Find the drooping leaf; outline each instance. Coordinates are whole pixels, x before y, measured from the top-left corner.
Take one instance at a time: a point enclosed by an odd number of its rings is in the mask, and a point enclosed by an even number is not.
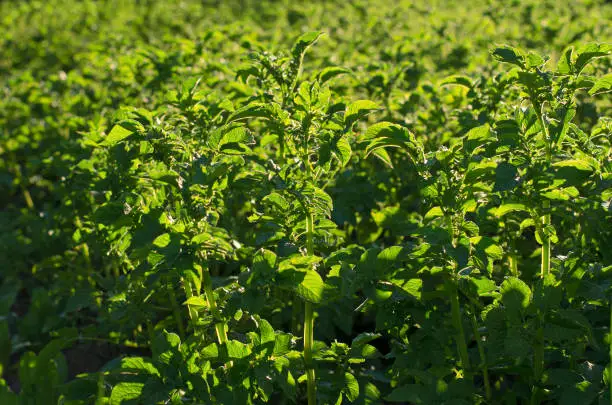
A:
[[[612,51],[612,44],[604,43],[590,43],[576,49],[575,54],[576,59],[575,62],[575,69],[577,73],[580,73],[589,62],[596,58],[605,56],[609,55]]]
[[[448,77],[443,80],[440,82],[440,86],[452,85],[459,85],[464,86],[468,88],[472,88],[473,86],[472,82],[468,77],[456,75],[455,75]]]
[[[492,56],[498,60],[505,63],[510,63],[522,68],[525,68],[525,59],[522,52],[518,49],[507,45],[504,45],[497,48],[492,51]]]
[[[344,68],[335,66],[331,66],[323,69],[318,75],[318,79],[321,84],[323,84],[336,77],[343,74],[349,74],[352,72],[348,69]]]
[[[612,74],[608,74],[598,79],[589,91],[590,96],[591,95],[605,93],[612,91]]]

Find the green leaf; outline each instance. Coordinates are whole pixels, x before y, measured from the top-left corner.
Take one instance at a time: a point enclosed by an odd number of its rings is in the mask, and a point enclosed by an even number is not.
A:
[[[515,277],[508,277],[502,284],[500,288],[501,300],[505,307],[512,313],[520,313],[528,307],[531,300],[531,291],[525,282]]]
[[[494,296],[497,289],[497,286],[494,281],[487,278],[482,278],[470,277],[469,280],[471,283],[475,285],[477,294],[480,296],[484,296],[489,297]]]
[[[198,308],[208,307],[208,303],[203,297],[199,296],[193,296],[189,298],[182,304]]]
[[[609,55],[612,51],[612,44],[602,43],[603,44],[595,43],[591,43],[583,46],[577,49],[575,55],[576,59],[575,64],[575,72],[580,73],[589,62],[596,58],[605,56]]]
[[[227,353],[229,358],[234,359],[241,359],[249,356],[251,352],[248,346],[243,343],[236,340],[230,340],[226,342]]]
[[[518,170],[517,167],[507,162],[502,162],[498,164],[495,173],[495,183],[493,191],[508,191],[513,189],[517,186],[518,182],[517,178],[518,174]]]
[[[310,31],[312,32],[307,32],[301,35],[295,42],[292,48],[291,54],[295,57],[299,57],[303,56],[308,47],[309,47],[317,41],[323,33],[316,31]]]
[[[486,256],[494,260],[498,260],[503,258],[503,249],[499,245],[495,244],[495,242],[492,238],[484,236],[476,236],[470,238],[470,243],[475,246],[477,250],[484,252]]]
[[[121,359],[120,370],[130,370],[139,372],[143,372],[147,374],[160,376],[159,372],[152,362],[150,358],[140,357],[128,357]]]
[[[352,402],[358,399],[359,393],[359,384],[356,378],[349,372],[345,372],[344,377],[344,387],[342,391],[348,400]]]
[[[271,277],[275,272],[275,268],[277,256],[273,252],[263,249],[258,251],[253,259],[253,272],[259,276],[266,277]]]
[[[612,91],[612,74],[608,74],[598,79],[593,86],[589,91],[590,96],[591,95],[605,93],[611,91]]]
[[[270,324],[269,322],[262,318],[259,322],[259,326],[260,342],[262,345],[269,342],[275,342],[275,333],[274,329]]]
[[[138,404],[137,400],[141,397],[144,386],[144,383],[130,382],[122,382],[113,387],[110,397],[110,405],[117,405]]]
[[[352,72],[348,69],[340,67],[333,66],[329,67],[323,69],[317,76],[321,85],[332,79],[338,76],[344,74],[348,74]]]
[[[153,245],[160,248],[163,248],[169,245],[171,238],[169,233],[165,233],[153,239]]]
[[[292,57],[290,67],[290,71],[291,89],[295,89],[297,86],[303,61],[304,55],[309,47],[317,41],[322,34],[321,32],[311,31],[313,32],[307,32],[301,35],[295,42],[291,51]]]
[[[525,68],[525,59],[522,52],[518,49],[507,45],[504,45],[497,48],[492,51],[492,56],[496,59],[502,62],[506,63],[510,63],[522,68]]]
[[[405,128],[399,125],[387,122],[381,122],[369,127],[363,139],[371,141],[366,148],[366,157],[378,150],[378,149],[392,147],[404,147],[413,153],[413,159],[415,164],[420,162],[422,151],[422,145],[416,139],[412,133]]]
[[[332,144],[332,148],[331,149],[334,154],[342,165],[342,167],[346,166],[350,160],[352,151],[351,152],[351,147],[346,135],[338,138],[336,142]]]
[[[180,343],[181,345],[180,337],[176,334],[167,332],[165,329],[162,333],[157,335],[154,339],[151,346],[153,357],[155,361],[166,365],[169,365],[173,357],[178,354]]]
[[[254,143],[253,137],[250,133],[247,128],[241,126],[232,128],[224,133],[218,145],[218,149],[224,149],[224,146],[227,147],[227,145],[234,144],[245,143],[247,144]]]
[[[472,88],[473,84],[469,78],[464,76],[454,75],[444,79],[440,84],[440,86],[452,85],[459,85],[464,86],[468,88]]]
[[[395,279],[392,279],[391,282],[401,288],[405,292],[412,296],[417,300],[420,300],[422,295],[423,280],[419,278],[415,278],[406,280],[404,279],[399,280]]]
[[[561,75],[565,75],[572,74],[573,72],[572,56],[573,52],[573,47],[567,47],[563,52],[557,64],[557,73]]]
[[[579,196],[579,190],[572,186],[571,187],[555,189],[548,191],[542,193],[541,196],[547,199],[551,200],[564,201],[568,201],[574,198]]]
[[[494,141],[496,138],[488,124],[487,124],[470,129],[466,134],[463,139],[464,149],[470,154],[478,148],[484,145],[490,141]]]
[[[272,112],[268,105],[259,103],[252,103],[238,109],[227,118],[227,124],[246,119],[253,118],[272,118]]]
[[[508,204],[503,204],[498,207],[493,208],[488,211],[497,218],[500,218],[511,212],[528,212],[527,208],[524,204],[516,203],[506,203]]]
[[[357,100],[349,105],[346,110],[344,118],[345,126],[348,130],[355,122],[366,115],[371,111],[376,110],[380,108],[375,102],[368,100]]]
[[[125,128],[120,125],[115,125],[112,129],[110,133],[105,137],[101,145],[106,146],[112,146],[127,138],[131,136],[134,132]]]
[[[382,336],[380,333],[362,332],[354,338],[353,339],[351,343],[351,348],[358,348],[366,344],[370,343],[370,342],[379,338]]]
[[[306,301],[311,302],[316,304],[321,302],[323,295],[324,287],[324,283],[321,277],[317,272],[313,270],[305,271],[305,275],[303,279],[295,289],[297,295]]]

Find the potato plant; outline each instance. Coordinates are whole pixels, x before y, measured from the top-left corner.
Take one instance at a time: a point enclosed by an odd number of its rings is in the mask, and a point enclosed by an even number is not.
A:
[[[0,2],[0,132],[0,232],[0,404],[288,404],[489,404],[612,404],[612,258],[610,68],[612,7],[606,1],[536,2],[475,1],[469,9],[456,0],[438,4],[422,1],[288,4],[270,1],[56,1]]]

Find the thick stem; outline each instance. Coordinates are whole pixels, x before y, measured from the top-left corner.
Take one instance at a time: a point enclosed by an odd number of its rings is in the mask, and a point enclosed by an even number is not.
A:
[[[450,297],[451,305],[452,322],[455,329],[455,338],[458,352],[463,369],[469,372],[471,368],[470,365],[469,356],[461,317],[459,300],[458,297],[459,292],[456,286],[454,286]]]
[[[196,309],[189,305],[187,305],[189,317],[190,319],[190,323],[195,335],[198,335],[197,324],[198,314]],[[182,279],[184,291],[187,298],[188,299],[192,298],[194,295],[192,288],[191,280],[187,278]],[[195,294],[200,294],[197,290]]]
[[[220,312],[217,307],[214,295],[214,291],[212,289],[212,281],[209,273],[206,269],[203,273],[203,284],[202,282],[203,287],[209,306],[211,312],[215,321],[215,328],[217,337],[219,344],[223,344],[227,342],[227,336],[226,327],[222,319]]]
[[[304,356],[307,378],[307,393],[308,405],[316,405],[316,386],[315,373],[312,356],[312,352],[314,337],[314,316],[312,303],[306,301],[305,305],[304,332]],[[306,223],[307,253],[309,255],[314,255],[314,250],[313,236],[314,232],[314,219],[312,213],[307,213]]]
[[[541,262],[541,276],[544,277],[550,273],[550,263],[551,245],[550,238],[546,234],[542,235]],[[543,230],[544,229],[551,224],[551,217],[549,212],[545,212],[542,223]],[[550,201],[543,201],[543,207],[545,211],[548,211],[550,207]]]
[[[485,351],[481,340],[481,336],[479,332],[478,327],[477,320],[473,310],[471,310],[471,322],[474,335],[477,343],[479,354],[481,361],[480,367],[482,371],[485,389],[486,400],[491,400],[491,389],[489,377],[488,373],[488,369]]]

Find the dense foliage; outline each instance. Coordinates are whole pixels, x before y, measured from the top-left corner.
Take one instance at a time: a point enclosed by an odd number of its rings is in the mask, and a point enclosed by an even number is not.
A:
[[[612,192],[611,98],[612,5],[607,1],[498,0],[456,1],[341,2],[88,0],[12,1],[0,4],[0,404],[388,404],[598,404],[611,402]]]

